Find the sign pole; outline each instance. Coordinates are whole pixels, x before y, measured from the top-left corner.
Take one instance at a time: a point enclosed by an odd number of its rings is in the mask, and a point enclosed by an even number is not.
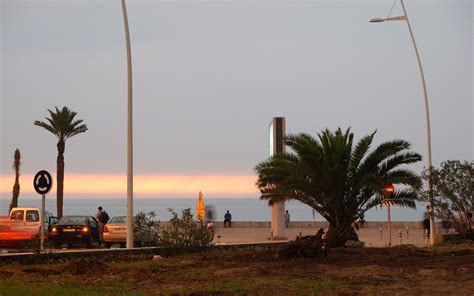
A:
[[[37,172],[33,180],[33,186],[36,192],[42,196],[41,210],[40,225],[40,252],[43,252],[44,248],[44,236],[45,229],[44,231],[45,219],[45,196],[50,190],[52,186],[52,178],[49,172],[44,170],[40,170],[42,171]]]
[[[41,210],[41,220],[43,221],[40,221],[41,232],[41,236],[40,251],[43,252],[44,250],[44,236],[45,212],[45,196],[43,193],[42,197]]]
[[[389,239],[388,246],[391,246],[391,240],[392,236],[391,225],[390,208],[390,204],[389,203],[387,208],[388,222],[388,233]]]

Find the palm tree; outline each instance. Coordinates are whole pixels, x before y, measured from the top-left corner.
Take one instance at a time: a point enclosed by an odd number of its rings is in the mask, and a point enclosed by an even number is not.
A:
[[[420,177],[408,169],[397,168],[401,165],[414,163],[421,160],[421,156],[414,152],[406,151],[411,147],[408,142],[401,140],[395,140],[383,143],[369,153],[376,131],[364,137],[353,148],[353,134],[349,129],[344,133],[340,128],[334,133],[327,129],[318,134],[317,139],[307,134],[287,135],[284,143],[294,151],[271,157],[267,160],[260,163],[255,167],[258,177],[257,185],[261,193],[261,199],[266,200],[271,204],[282,201],[295,200],[308,205],[325,218],[329,224],[329,229],[325,236],[326,244],[330,246],[341,246],[348,240],[358,240],[357,235],[351,225],[357,218],[368,210],[379,205],[385,198],[382,191],[385,186],[390,183],[400,185],[390,199],[392,204],[414,208],[416,196],[415,191],[421,187],[421,181]]]
[[[12,166],[15,170],[15,182],[13,187],[11,205],[10,203],[9,212],[10,212],[12,208],[17,207],[18,205],[18,201],[20,190],[19,178],[20,176],[21,156],[19,149],[16,149],[14,153],[14,161]]]
[[[44,128],[56,136],[58,140],[57,145],[58,152],[57,161],[57,216],[62,218],[63,210],[63,200],[64,178],[64,160],[65,144],[66,140],[78,134],[86,132],[88,129],[86,124],[82,124],[83,120],[74,120],[77,113],[66,107],[64,107],[60,110],[55,106],[55,113],[48,108],[51,118],[45,118],[48,122],[36,121],[33,124]]]

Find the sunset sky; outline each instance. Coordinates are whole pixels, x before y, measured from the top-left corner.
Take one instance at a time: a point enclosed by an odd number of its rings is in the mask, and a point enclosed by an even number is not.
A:
[[[231,176],[209,175],[205,176],[189,175],[134,175],[134,192],[138,195],[144,198],[163,197],[171,197],[186,198],[195,197],[196,193],[205,188],[206,197],[220,197],[224,196],[229,197],[245,197],[254,196],[258,193],[254,184],[256,180],[256,176]],[[65,190],[69,197],[92,197],[96,196],[105,197],[119,197],[127,190],[126,175],[110,174],[83,174],[69,173],[65,185]],[[32,185],[34,175],[26,174],[21,176],[22,184],[26,185],[21,188],[21,192],[27,196],[35,196],[36,194]],[[13,184],[14,180],[14,176],[2,175],[0,181],[2,185],[2,195],[8,195],[11,191],[7,184]],[[54,185],[50,193],[54,196],[56,191]]]
[[[425,114],[418,67],[406,24],[402,22],[370,24],[369,18],[387,16],[392,0],[362,1],[232,1],[179,1],[127,0],[132,44],[134,89],[134,133],[135,193],[138,198],[163,197],[196,197],[199,190],[212,197],[256,197],[254,166],[269,155],[268,124],[273,116],[286,116],[287,133],[305,132],[314,134],[327,127],[331,129],[352,127],[357,139],[377,129],[376,143],[396,138],[406,139],[413,144],[412,149],[426,156]],[[89,131],[67,141],[65,157],[65,197],[126,197],[126,69],[123,24],[120,1],[32,0],[0,0],[0,198],[10,198],[14,176],[12,165],[14,149],[19,148],[22,154],[21,197],[34,197],[31,178],[37,170],[46,169],[55,176],[57,151],[55,137],[32,123],[47,117],[47,108],[69,106],[88,124]],[[473,3],[468,0],[437,1],[413,0],[406,3],[425,70],[430,103],[433,156],[434,166],[447,159],[473,160]],[[419,173],[427,163],[425,159],[411,168]],[[397,3],[392,15],[403,13]]]

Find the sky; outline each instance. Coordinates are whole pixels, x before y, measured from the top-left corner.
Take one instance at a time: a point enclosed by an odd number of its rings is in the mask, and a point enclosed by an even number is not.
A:
[[[388,16],[393,0],[361,1],[263,1],[156,1],[127,0],[132,47],[133,79],[135,197],[195,197],[200,190],[209,197],[258,197],[254,166],[269,156],[269,124],[273,116],[285,116],[287,133],[305,132],[315,134],[323,129],[351,128],[357,139],[377,129],[376,143],[399,138],[412,142],[412,149],[422,154],[425,160],[410,167],[418,173],[426,166],[426,132],[424,103],[419,71],[406,22],[368,23],[369,18]],[[45,130],[33,125],[34,120],[44,120],[50,108],[68,106],[88,125],[89,131],[67,140],[65,158],[65,198],[126,197],[126,107],[127,97],[126,54],[120,1],[86,1],[0,0],[0,198],[10,198],[14,175],[11,165],[16,147],[22,152],[21,183],[22,196],[35,196],[32,186],[32,175],[43,168],[56,175],[56,138]],[[473,1],[462,0],[442,1],[412,0],[405,3],[424,66],[430,106],[433,158],[434,167],[449,159],[473,160]],[[391,16],[402,14],[401,5],[397,2]]]

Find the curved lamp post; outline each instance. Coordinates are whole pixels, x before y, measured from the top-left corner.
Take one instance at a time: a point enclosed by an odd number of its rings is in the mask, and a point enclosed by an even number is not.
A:
[[[132,69],[131,54],[130,37],[125,0],[121,0],[126,42],[127,60],[128,94],[128,104],[127,111],[128,109],[127,138],[127,222],[126,227],[127,231],[126,244],[126,248],[133,248],[133,173],[133,125],[132,82]]]
[[[434,221],[433,193],[432,176],[432,160],[431,143],[430,120],[428,98],[426,84],[423,70],[417,46],[414,37],[407,13],[404,4],[403,0],[400,1],[404,14],[403,16],[380,18],[374,18],[369,21],[372,23],[378,23],[388,21],[406,21],[412,41],[416,55],[420,72],[423,90],[426,118],[427,149],[428,157],[428,175],[429,197],[430,226],[430,244],[433,245],[434,243],[434,236],[435,232]]]

